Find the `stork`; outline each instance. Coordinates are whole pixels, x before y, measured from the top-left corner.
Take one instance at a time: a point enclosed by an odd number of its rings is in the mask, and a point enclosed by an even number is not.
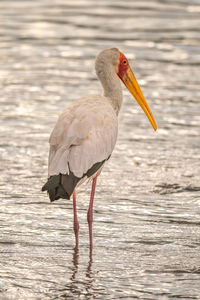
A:
[[[76,189],[90,177],[92,180],[92,184],[90,200],[87,216],[89,230],[90,250],[92,250],[92,233],[93,211],[93,203],[97,179],[104,165],[111,155],[115,145],[117,137],[118,125],[118,116],[122,103],[123,97],[122,93],[121,80],[136,100],[143,110],[148,118],[155,131],[157,129],[157,125],[145,99],[134,75],[124,54],[115,48],[103,50],[97,57],[95,64],[96,74],[102,85],[104,91],[104,95],[89,95],[81,99],[76,101],[65,110],[60,116],[51,134],[49,141],[50,145],[48,171],[48,180],[42,188],[42,191],[47,191],[51,202],[60,198],[69,199],[73,194],[74,229],[76,246],[78,249],[78,240],[79,225],[76,206]]]

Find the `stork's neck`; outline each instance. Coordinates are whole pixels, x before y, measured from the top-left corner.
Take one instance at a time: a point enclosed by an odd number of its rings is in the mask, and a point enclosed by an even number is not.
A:
[[[99,79],[103,87],[104,91],[104,96],[110,100],[111,104],[116,112],[117,116],[118,114],[122,104],[123,98],[122,89],[120,80],[115,71],[113,66],[109,65],[104,65],[100,72],[97,73]]]

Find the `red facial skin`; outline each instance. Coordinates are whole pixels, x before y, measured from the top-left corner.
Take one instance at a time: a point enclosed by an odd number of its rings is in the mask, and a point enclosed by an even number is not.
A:
[[[122,81],[123,81],[123,77],[126,72],[129,68],[129,64],[127,59],[124,55],[124,54],[120,52],[120,61],[118,67],[118,71],[117,75],[119,76]]]

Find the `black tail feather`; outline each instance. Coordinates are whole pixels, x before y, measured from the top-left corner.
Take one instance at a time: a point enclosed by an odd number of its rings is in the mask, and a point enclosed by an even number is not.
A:
[[[71,196],[77,184],[83,177],[87,176],[88,178],[95,174],[99,169],[103,166],[104,162],[110,158],[110,155],[107,159],[100,162],[95,163],[86,173],[84,173],[82,177],[76,177],[70,170],[69,174],[64,174],[54,175],[49,177],[47,183],[42,187],[42,191],[47,191],[49,195],[50,201],[52,202],[59,199],[60,198],[66,199],[70,199]]]
[[[59,199],[60,198],[66,199],[70,199],[71,194],[72,194],[74,189],[80,178],[76,177],[71,171],[70,174],[62,174],[50,176],[48,180],[44,186],[42,187],[42,191],[47,191],[49,195],[50,201],[52,202]]]

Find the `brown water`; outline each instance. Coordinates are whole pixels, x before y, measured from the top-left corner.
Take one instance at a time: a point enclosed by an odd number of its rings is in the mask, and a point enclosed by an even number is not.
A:
[[[59,0],[55,1],[17,1],[0,1],[0,106],[1,110],[0,129],[0,189],[1,193],[0,220],[1,233],[0,240],[0,299],[160,299],[200,299],[200,104],[200,0],[155,1],[92,1],[88,0],[72,1]],[[120,117],[119,138],[111,159],[106,165],[98,182],[94,214],[94,245],[93,258],[89,258],[88,231],[86,218],[89,199],[89,185],[83,186],[78,195],[78,204],[80,227],[80,248],[78,253],[73,251],[74,241],[72,215],[72,201],[60,201],[50,204],[47,196],[40,190],[47,177],[48,138],[60,112],[70,103],[84,94],[102,92],[94,71],[94,58],[101,50],[110,47],[117,47],[126,54],[157,121],[159,130],[155,133],[141,110],[124,89],[124,104]]]

